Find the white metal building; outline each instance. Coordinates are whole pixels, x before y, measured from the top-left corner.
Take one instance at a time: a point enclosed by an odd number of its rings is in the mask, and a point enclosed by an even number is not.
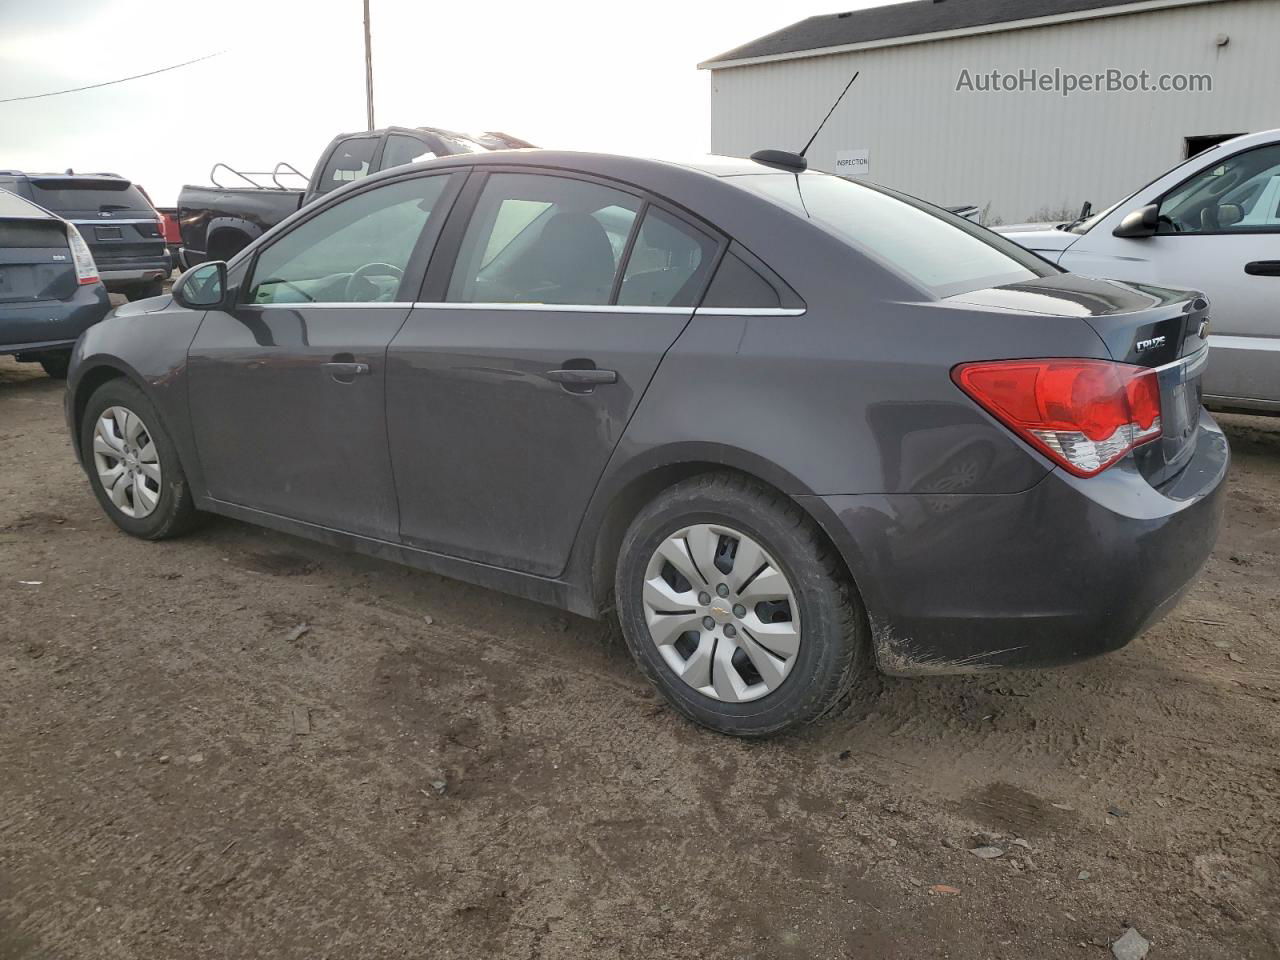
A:
[[[712,152],[743,157],[763,147],[800,150],[856,70],[860,76],[807,154],[814,168],[858,174],[943,205],[986,208],[986,222],[1015,222],[1079,208],[1086,199],[1099,209],[1128,195],[1185,157],[1228,136],[1280,127],[1280,0],[919,0],[907,3],[809,18],[700,64],[711,73]],[[1076,91],[1063,95],[1073,76],[1078,84],[1140,83],[1145,70],[1148,87],[1183,86],[1184,91]]]

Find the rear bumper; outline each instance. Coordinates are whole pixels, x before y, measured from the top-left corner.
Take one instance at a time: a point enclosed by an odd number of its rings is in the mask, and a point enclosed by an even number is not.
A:
[[[82,332],[102,319],[111,308],[105,287],[98,283],[79,287],[69,300],[61,301],[43,301],[19,304],[0,304],[0,355],[64,349],[72,345]]]
[[[865,602],[881,670],[894,675],[961,673],[995,668],[1049,666],[1086,658],[1122,647],[1171,610],[1191,585],[1214,546],[1222,514],[1230,448],[1215,421],[1202,411],[1195,453],[1187,467],[1161,489],[1152,488],[1130,459],[1087,481],[1056,471],[1025,493],[1006,495],[876,495],[802,498],[845,554]]]
[[[162,255],[140,259],[133,259],[126,261],[110,261],[99,264],[99,275],[110,291],[115,292],[128,285],[166,279],[172,271],[172,264],[167,252]]]

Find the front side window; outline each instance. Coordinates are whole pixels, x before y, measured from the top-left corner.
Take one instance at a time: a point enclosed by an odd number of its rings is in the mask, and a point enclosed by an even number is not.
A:
[[[746,174],[731,178],[731,182],[764,197],[817,224],[858,249],[863,250],[939,298],[966,292],[1051,275],[1060,271],[1018,245],[957,216],[933,209],[901,194],[818,173],[794,174]]]
[[[445,211],[439,209],[450,175],[436,175],[398,181],[356,194],[335,204],[287,233],[260,253],[254,268],[248,302],[255,304],[304,304],[314,302],[394,302],[408,262],[425,229],[436,232]]]
[[[1270,145],[1238,154],[1200,172],[1167,194],[1160,202],[1159,234],[1280,232],[1280,145]]]
[[[326,165],[316,186],[317,193],[327,193],[350,182],[363,178],[369,174],[373,157],[378,141],[378,137],[355,137],[343,141],[335,148]]]
[[[489,176],[470,221],[451,280],[447,299],[454,302],[601,305],[610,303],[622,253],[640,206],[638,197],[590,182],[548,175],[499,173]]]

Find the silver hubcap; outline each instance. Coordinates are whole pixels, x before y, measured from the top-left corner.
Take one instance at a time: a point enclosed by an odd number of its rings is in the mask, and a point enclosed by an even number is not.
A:
[[[696,524],[675,532],[660,544],[647,565],[643,594],[644,613],[651,637],[669,667],[687,684],[704,695],[720,701],[743,702],[758,699],[778,688],[788,676],[800,649],[799,607],[792,588],[779,566],[761,546],[742,533],[721,524]]]
[[[161,472],[156,445],[146,425],[136,414],[124,407],[112,406],[103,411],[95,426],[93,441],[93,455],[98,478],[114,506],[130,518],[142,518],[151,514],[159,503],[161,488]]]

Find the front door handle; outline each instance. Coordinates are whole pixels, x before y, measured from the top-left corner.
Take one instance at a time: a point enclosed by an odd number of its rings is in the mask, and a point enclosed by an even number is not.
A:
[[[1256,261],[1246,264],[1245,269],[1245,273],[1252,276],[1261,276],[1280,277],[1280,260],[1270,260],[1268,261]]]
[[[358,375],[366,375],[370,373],[370,368],[367,363],[359,362],[334,361],[321,364],[334,381],[341,383],[352,383]]]
[[[617,383],[618,378],[617,371],[613,370],[590,368],[568,368],[550,370],[545,373],[546,378],[563,385],[568,389],[589,392],[594,386]]]

